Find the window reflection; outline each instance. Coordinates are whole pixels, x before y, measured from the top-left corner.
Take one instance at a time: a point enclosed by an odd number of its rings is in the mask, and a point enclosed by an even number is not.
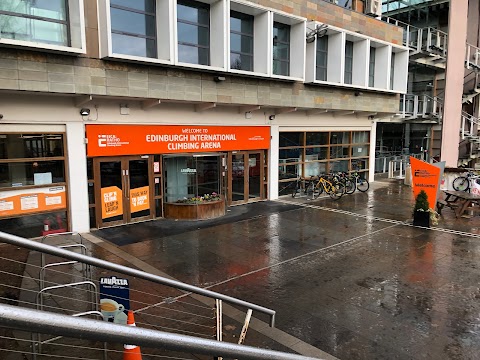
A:
[[[285,24],[274,22],[273,29],[273,74],[280,75],[289,76],[290,51],[290,26]]]
[[[193,1],[187,1],[183,0],[177,2],[177,17],[178,39],[178,49],[179,51],[178,58],[180,62],[190,63],[204,65],[209,65],[210,61],[209,57],[210,35],[209,19],[210,13],[209,5]]]
[[[317,38],[317,45],[316,68],[316,79],[322,81],[327,81],[327,75],[328,53],[328,37],[327,35]]]
[[[155,4],[154,0],[134,1],[136,2],[116,0],[111,2],[110,15],[111,13],[112,51],[115,53],[144,57],[156,57],[156,27]]]
[[[231,52],[230,57],[231,61],[230,65],[232,69],[236,69],[249,71],[253,71],[253,44],[254,40],[253,35],[253,26],[254,18],[253,16],[232,11],[231,14],[230,21],[231,35],[230,33]]]
[[[175,202],[181,199],[200,196],[214,192],[220,194],[221,190],[221,156],[205,156],[196,157],[190,156],[164,157],[165,196],[165,202]]]

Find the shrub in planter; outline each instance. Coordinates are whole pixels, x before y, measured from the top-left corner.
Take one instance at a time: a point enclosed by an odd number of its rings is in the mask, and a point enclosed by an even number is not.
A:
[[[430,227],[430,211],[427,193],[423,190],[417,195],[413,212],[413,225],[415,226]]]

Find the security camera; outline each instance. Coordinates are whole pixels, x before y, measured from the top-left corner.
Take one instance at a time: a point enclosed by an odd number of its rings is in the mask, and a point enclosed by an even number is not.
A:
[[[2,114],[0,114],[0,120],[3,119],[4,115]]]
[[[275,120],[275,115],[269,115],[269,120],[271,121]]]
[[[86,116],[90,115],[90,109],[86,108],[82,108],[80,111],[80,115],[82,116]]]

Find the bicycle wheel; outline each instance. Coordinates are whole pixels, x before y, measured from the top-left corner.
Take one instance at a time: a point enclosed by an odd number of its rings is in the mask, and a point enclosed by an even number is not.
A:
[[[301,190],[300,181],[297,180],[293,190],[292,194],[291,194],[294,199]]]
[[[458,177],[453,180],[453,186],[454,190],[459,191],[468,191],[469,187],[469,179],[465,177],[461,176],[462,177]]]
[[[319,197],[323,192],[323,185],[319,183],[317,183],[313,188],[313,198],[315,199]]]
[[[355,182],[351,181],[350,179],[346,179],[344,183],[345,187],[345,193],[348,194],[353,194],[355,192],[356,188]]]
[[[357,179],[356,187],[359,191],[364,192],[366,192],[369,188],[369,184],[368,180],[360,178]]]
[[[345,192],[345,186],[344,184],[340,182],[337,182],[332,184],[332,188],[330,188],[328,194],[332,199],[337,200],[341,198]]]

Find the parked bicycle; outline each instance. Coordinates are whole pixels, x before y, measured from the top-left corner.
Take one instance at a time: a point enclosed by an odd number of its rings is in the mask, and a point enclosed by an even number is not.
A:
[[[369,188],[369,184],[368,180],[361,178],[358,172],[349,173],[343,172],[340,172],[334,175],[344,184],[345,188],[345,194],[353,194],[357,189],[361,192],[366,192]]]
[[[327,175],[323,175],[318,178],[318,180],[315,185],[311,184],[310,186],[314,185],[313,186],[313,196],[316,200],[323,192],[327,193],[332,199],[337,200],[341,198],[345,192],[345,185],[341,182],[334,179],[335,178],[327,179]]]
[[[318,177],[312,176],[308,178],[304,178],[300,177],[296,180],[292,194],[293,199],[297,196],[308,195],[308,194],[310,190],[310,194],[313,194],[313,189],[312,184],[314,184]]]
[[[461,191],[470,192],[472,187],[472,186],[471,182],[480,179],[480,176],[472,171],[468,171],[466,175],[464,176],[460,176],[454,179],[452,185],[455,191]]]

